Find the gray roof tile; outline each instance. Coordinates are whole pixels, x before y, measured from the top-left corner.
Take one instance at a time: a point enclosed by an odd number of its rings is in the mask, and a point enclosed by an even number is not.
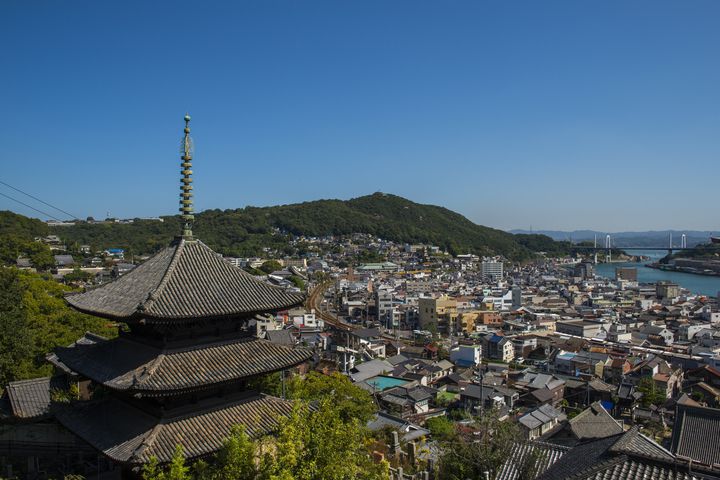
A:
[[[110,340],[98,340],[93,343],[86,342],[56,349],[56,355],[60,362],[71,370],[115,390],[125,390],[150,394],[160,394],[207,386],[288,368],[312,358],[312,351],[301,348],[294,348],[251,337],[240,338],[179,348],[159,348],[121,337]]]
[[[8,398],[13,415],[18,418],[27,419],[41,417],[50,413],[51,392],[54,388],[63,390],[67,388],[67,383],[63,377],[43,377],[41,378],[12,382],[8,384],[5,392]]]
[[[290,414],[293,403],[275,397],[260,395],[254,395],[201,411],[175,417],[158,419],[118,399],[112,397],[98,402],[92,402],[59,411],[56,415],[61,424],[113,460],[121,463],[136,464],[146,463],[154,456],[162,463],[170,461],[177,445],[183,445],[186,458],[195,458],[210,454],[218,450],[235,425],[243,425],[250,437],[257,437],[270,432],[276,427],[278,418]]]
[[[676,414],[671,445],[671,449],[675,454],[706,465],[720,464],[720,410],[689,405],[677,404]]]
[[[303,295],[268,285],[227,262],[199,240],[178,239],[167,248],[158,253],[130,272],[109,283],[85,292],[66,295],[67,303],[81,311],[103,317],[119,320],[138,318],[161,320],[195,319],[224,316],[248,315],[254,313],[275,311],[299,305],[304,299]]]

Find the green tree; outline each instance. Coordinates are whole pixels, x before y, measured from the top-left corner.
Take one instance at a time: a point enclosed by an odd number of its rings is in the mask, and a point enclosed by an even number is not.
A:
[[[65,282],[69,283],[72,282],[88,282],[94,277],[90,272],[82,271],[79,267],[75,267],[71,273],[65,275],[64,278]]]
[[[657,387],[656,383],[652,377],[648,376],[641,379],[637,387],[637,391],[643,394],[643,395],[640,401],[643,407],[647,408],[652,405],[661,406],[667,399],[666,393]]]
[[[27,244],[26,254],[27,253],[33,266],[39,270],[48,270],[55,266],[55,260],[49,247],[41,242],[31,242]]]
[[[170,464],[164,468],[160,466],[156,458],[151,458],[150,462],[145,465],[142,470],[142,476],[143,480],[192,480],[193,478],[190,473],[190,468],[186,466],[183,447],[179,445],[176,448]]]
[[[440,442],[442,452],[439,464],[439,479],[444,480],[464,480],[470,478],[484,478],[484,473],[489,472],[492,478],[499,469],[510,457],[513,445],[520,440],[520,434],[517,424],[509,421],[500,421],[496,412],[487,412],[484,416],[477,418],[474,426],[478,429],[476,434],[459,434],[454,436],[448,441]]]
[[[196,464],[191,477],[179,449],[170,465],[162,468],[154,458],[143,470],[143,480],[185,480],[190,478],[219,480],[388,480],[388,463],[374,463],[369,455],[370,435],[366,426],[355,418],[347,420],[337,405],[328,396],[312,408],[307,402],[297,401],[290,415],[279,419],[278,428],[274,435],[254,440],[249,437],[243,428],[236,427],[224,442],[222,448],[211,462]]]
[[[306,285],[304,280],[300,277],[296,275],[293,275],[289,277],[289,281],[293,283],[295,286],[301,290],[304,290]]]
[[[224,442],[223,447],[217,456],[217,460],[215,470],[211,475],[214,480],[233,480],[243,478],[251,479],[257,477],[259,473],[256,458],[257,444],[248,436],[243,427],[238,426],[233,428],[231,434]]]
[[[346,377],[337,372],[329,375],[325,375],[316,371],[312,371],[303,378],[299,376],[292,377],[287,383],[288,398],[309,401],[319,401],[328,400],[338,407],[344,421],[355,419],[365,425],[373,416],[377,410],[371,395],[366,391],[356,386]]]
[[[282,378],[283,372],[281,371],[252,378],[248,383],[248,389],[255,390],[270,395],[278,397],[283,395],[282,386]],[[286,377],[287,379],[287,372]]]
[[[277,454],[273,455],[266,455],[264,468],[268,473],[270,478],[304,480],[348,480],[352,479],[371,480],[387,478],[387,464],[374,464],[369,455],[368,448],[370,438],[365,424],[354,418],[348,420],[341,407],[336,404],[329,397],[320,401],[318,408],[312,410],[306,403],[298,402],[290,416],[282,420],[275,445]]]
[[[440,440],[448,440],[452,439],[456,432],[454,423],[448,418],[444,416],[439,417],[434,417],[427,420],[426,425],[435,439]]]
[[[267,260],[269,261],[265,261],[260,267],[260,271],[261,270],[267,274],[269,274],[273,272],[274,271],[280,270],[282,269],[282,265],[278,262],[274,260]]]
[[[23,303],[24,289],[20,281],[17,269],[0,267],[0,386],[5,386],[8,382],[23,378],[31,367],[32,338],[28,324],[26,308]]]
[[[58,283],[50,277],[27,271],[20,271],[14,268],[0,267],[0,381],[4,384],[8,381],[39,377],[52,374],[52,367],[45,361],[45,356],[58,346],[65,346],[75,341],[88,331],[109,337],[117,336],[117,327],[107,320],[79,313],[68,306],[64,298],[65,294],[73,290],[69,287]]]

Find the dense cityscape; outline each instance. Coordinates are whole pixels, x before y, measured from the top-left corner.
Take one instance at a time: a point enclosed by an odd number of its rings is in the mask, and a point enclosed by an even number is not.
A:
[[[350,0],[48,2],[0,1],[3,110],[0,126],[0,480],[720,480],[720,225],[717,214],[720,144],[718,138],[720,3],[712,0],[494,1]]]
[[[645,259],[608,246],[607,250],[562,245],[572,253],[560,256],[533,250],[531,258],[518,263],[502,255],[452,254],[437,245],[400,243],[362,232],[316,237],[273,230],[282,248],[262,247],[263,257],[230,257],[215,252],[194,235],[190,117],[186,114],[180,202],[182,233],[153,255],[132,255],[117,244],[67,246],[62,232],[77,222],[48,222],[58,234],[27,238],[28,230],[48,228],[41,222],[6,213],[3,279],[5,314],[1,442],[3,475],[9,478],[275,478],[506,479],[568,478],[716,478],[720,435],[720,296],[698,295],[671,281],[638,282],[638,269],[619,262],[611,279],[596,274],[597,264]],[[18,365],[38,363],[18,340],[32,343],[31,323],[22,294],[13,301],[12,291],[32,278],[64,286],[53,295],[81,315],[106,321],[68,344],[52,345],[35,371]],[[82,223],[110,226],[128,221],[88,219]],[[663,264],[679,264],[671,243]],[[535,236],[533,243],[558,247],[549,237]],[[686,249],[707,253],[714,243]],[[330,450],[343,457],[332,462]]]

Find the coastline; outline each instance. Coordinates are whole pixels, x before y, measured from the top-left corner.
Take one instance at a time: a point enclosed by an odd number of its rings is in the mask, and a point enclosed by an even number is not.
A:
[[[720,277],[720,272],[715,271],[707,269],[701,270],[691,267],[680,267],[672,265],[661,264],[657,263],[647,263],[645,267],[658,270],[691,274],[705,276]]]

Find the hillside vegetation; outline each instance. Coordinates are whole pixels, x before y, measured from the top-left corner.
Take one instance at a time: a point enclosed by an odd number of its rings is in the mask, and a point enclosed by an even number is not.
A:
[[[481,255],[501,254],[512,260],[525,260],[531,258],[534,252],[565,253],[566,245],[541,235],[515,235],[499,230],[475,224],[460,214],[442,207],[418,204],[394,195],[377,193],[349,200],[321,200],[288,205],[222,210],[209,210],[196,215],[194,234],[220,253],[232,256],[246,256],[261,255],[263,246],[283,250],[289,235],[320,236],[365,233],[396,242],[434,244],[452,253],[475,253]],[[164,222],[137,220],[132,224],[109,223],[80,223],[70,227],[55,227],[50,230],[61,237],[70,248],[82,244],[89,244],[95,249],[113,247],[129,249],[132,254],[148,254],[159,250],[182,230],[179,216],[163,217]]]
[[[56,347],[68,345],[89,331],[106,336],[117,336],[117,330],[109,321],[80,313],[70,308],[62,296],[73,289],[53,280],[50,276],[0,266],[0,389],[10,381],[32,378],[52,374],[52,367],[44,357]]]

